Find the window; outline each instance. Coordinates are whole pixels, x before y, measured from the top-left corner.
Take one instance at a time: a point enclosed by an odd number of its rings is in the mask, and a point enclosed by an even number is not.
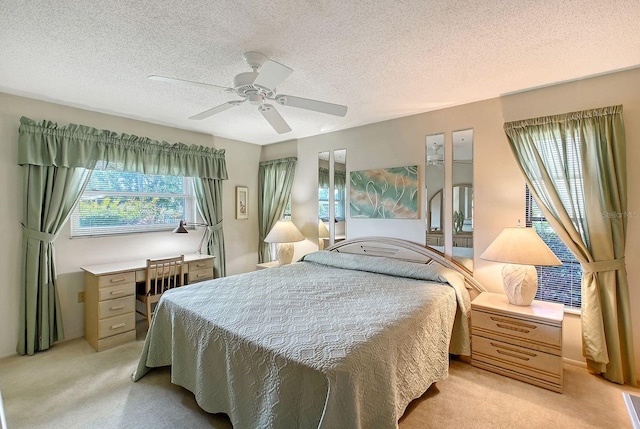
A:
[[[582,270],[580,264],[570,251],[564,244],[553,230],[536,203],[527,186],[525,191],[526,209],[526,226],[534,228],[543,240],[560,260],[563,264],[562,266],[544,267],[536,267],[538,278],[538,288],[535,299],[554,302],[562,303],[569,307],[577,309],[581,308],[581,284]]]
[[[289,197],[287,204],[283,213],[282,220],[290,220],[292,219],[291,214],[291,198]]]
[[[318,217],[325,222],[329,220],[329,188],[318,188],[318,201],[319,205],[318,212]],[[335,213],[335,220],[340,221],[345,220],[345,192],[344,188],[336,188],[334,191]]]
[[[182,218],[188,222],[195,222],[195,198],[191,178],[172,176],[146,175],[139,173],[123,172],[108,170],[94,170],[89,182],[72,215],[71,235],[74,237],[131,233],[167,230],[174,228]]]

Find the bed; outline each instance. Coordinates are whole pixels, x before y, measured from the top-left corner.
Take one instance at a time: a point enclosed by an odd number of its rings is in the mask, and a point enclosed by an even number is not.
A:
[[[466,355],[470,353],[469,317],[470,297],[483,290],[479,284],[449,261],[421,246],[400,240],[384,238],[362,238],[343,241],[330,248],[307,255],[298,263],[185,286],[165,293],[156,309],[133,380],[137,381],[154,367],[172,365],[171,382],[192,391],[200,407],[211,413],[226,412],[235,428],[377,428],[395,428],[410,401],[422,395],[431,384],[447,377],[449,353]]]

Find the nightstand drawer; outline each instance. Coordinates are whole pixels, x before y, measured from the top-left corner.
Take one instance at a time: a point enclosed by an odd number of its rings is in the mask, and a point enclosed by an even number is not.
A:
[[[554,326],[534,321],[521,319],[500,314],[492,314],[479,310],[472,310],[472,330],[474,334],[492,337],[505,337],[505,339],[518,339],[549,346],[555,349],[560,349],[562,341],[562,332],[560,326]]]
[[[483,362],[505,370],[515,372],[538,379],[544,380],[551,383],[562,385],[562,357],[526,348],[496,340],[475,336],[472,337],[472,359],[475,364]]]

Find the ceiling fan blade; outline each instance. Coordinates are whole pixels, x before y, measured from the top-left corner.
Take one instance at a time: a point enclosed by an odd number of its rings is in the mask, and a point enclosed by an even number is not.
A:
[[[150,75],[147,79],[164,82],[174,83],[191,86],[198,86],[211,89],[212,88],[231,89],[227,87],[216,85],[198,82],[192,81],[173,78],[155,75]]]
[[[190,117],[188,119],[197,120],[201,120],[207,118],[216,114],[224,111],[236,106],[240,105],[244,100],[234,100],[212,108]]]
[[[268,60],[260,67],[258,75],[253,83],[254,85],[262,87],[272,91],[285,79],[293,73],[293,70],[286,66],[271,60]]]
[[[314,100],[298,97],[281,94],[275,97],[276,102],[282,105],[295,107],[333,115],[344,117],[348,110],[347,106],[330,103]]]
[[[292,130],[276,109],[272,105],[268,104],[264,104],[258,107],[258,109],[278,134],[283,134],[291,131]]]

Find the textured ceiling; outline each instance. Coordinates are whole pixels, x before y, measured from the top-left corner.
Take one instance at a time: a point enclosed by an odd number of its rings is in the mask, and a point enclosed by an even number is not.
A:
[[[173,0],[169,1],[89,0],[42,1],[0,0],[0,91],[264,145],[500,96],[498,95],[640,65],[640,0],[519,0],[442,1],[430,0],[349,1],[317,0],[313,1]],[[349,109],[345,118],[283,106],[276,107],[294,131],[277,135],[258,111],[247,103],[199,122],[186,118],[237,97],[220,90],[171,84],[145,79],[153,74],[232,87],[234,75],[250,70],[241,57],[245,51],[257,51],[295,70],[277,89],[281,93],[347,105]]]

